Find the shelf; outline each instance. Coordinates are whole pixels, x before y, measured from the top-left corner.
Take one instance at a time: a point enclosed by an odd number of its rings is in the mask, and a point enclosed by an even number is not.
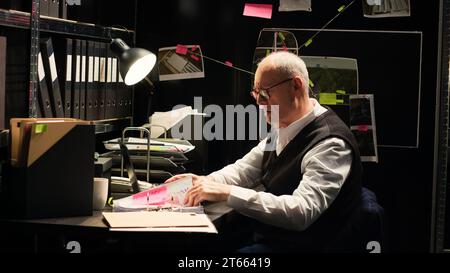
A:
[[[131,38],[130,33],[134,35],[134,31],[116,28],[112,28],[86,23],[45,16],[40,16],[40,31],[45,32],[65,34],[87,37],[92,38],[109,40],[110,36],[114,38],[120,38],[127,40]],[[8,10],[0,9],[0,25],[25,29],[30,29],[30,13],[12,10]]]
[[[132,122],[132,118],[131,117],[127,117],[125,118],[121,118],[104,120],[92,121],[92,122],[95,126],[95,134],[110,133],[108,132],[120,131],[120,132],[127,127],[131,126]]]

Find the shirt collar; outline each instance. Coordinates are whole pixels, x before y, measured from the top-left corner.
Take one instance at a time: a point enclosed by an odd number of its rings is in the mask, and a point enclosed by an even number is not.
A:
[[[313,109],[305,115],[297,120],[293,122],[288,126],[284,128],[277,129],[277,141],[276,152],[278,156],[286,146],[299,132],[316,118],[321,115],[327,111],[327,109],[320,105],[318,101],[314,99],[310,99],[313,106]]]

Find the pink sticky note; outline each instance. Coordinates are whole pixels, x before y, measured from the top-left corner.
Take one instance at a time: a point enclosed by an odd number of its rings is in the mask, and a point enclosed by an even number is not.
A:
[[[358,131],[361,132],[367,132],[369,130],[369,126],[367,125],[358,125],[357,128]]]
[[[176,53],[180,54],[181,55],[186,55],[188,51],[188,48],[186,46],[182,45],[177,45],[176,48]]]
[[[196,61],[200,61],[200,58],[195,55],[190,55],[191,58]]]
[[[225,64],[228,66],[233,67],[233,64],[231,62],[227,61],[225,61]]]
[[[192,52],[196,51],[199,47],[198,45],[194,45],[191,50]]]
[[[273,6],[270,4],[252,4],[246,3],[244,9],[243,15],[246,16],[258,17],[262,18],[271,19],[272,15],[272,10]]]

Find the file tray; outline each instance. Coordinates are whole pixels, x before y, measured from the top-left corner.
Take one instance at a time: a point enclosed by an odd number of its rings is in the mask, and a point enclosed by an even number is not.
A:
[[[28,219],[64,217],[92,215],[94,164],[95,141],[94,126],[84,121],[69,119],[11,119],[11,148],[12,158],[11,162],[5,171],[5,180],[2,186],[4,195],[2,208],[7,216]],[[17,128],[29,128],[22,131]]]

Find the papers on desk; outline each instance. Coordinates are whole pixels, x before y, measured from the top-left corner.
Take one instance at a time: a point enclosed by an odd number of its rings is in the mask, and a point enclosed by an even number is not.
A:
[[[192,187],[192,177],[186,177],[171,183],[167,183],[138,193],[122,199],[114,200],[113,208],[114,212],[125,211],[154,210],[165,209],[171,209],[181,211],[185,211],[203,213],[203,207],[183,207],[183,204],[186,193],[190,187]]]
[[[173,212],[166,212],[162,211],[158,212],[146,212],[111,212],[113,213],[104,212],[103,215],[110,227],[110,231],[126,231],[143,232],[147,231],[172,232],[194,232],[217,233],[216,229],[208,217],[204,214]]]
[[[160,139],[158,140],[150,140],[150,151],[161,152],[177,152],[186,153],[196,148],[189,141],[183,140],[176,140]],[[147,147],[148,139],[146,138],[135,138],[131,137],[124,140],[129,151],[145,151],[149,148]],[[109,150],[120,150],[119,142],[119,138],[104,142],[105,148]]]
[[[152,125],[151,130],[151,138],[157,138],[164,134],[164,132],[168,130],[188,116],[194,114],[199,114],[197,109],[193,109],[190,105],[185,107],[181,108],[170,111],[164,112],[155,112],[149,119],[149,123]]]

